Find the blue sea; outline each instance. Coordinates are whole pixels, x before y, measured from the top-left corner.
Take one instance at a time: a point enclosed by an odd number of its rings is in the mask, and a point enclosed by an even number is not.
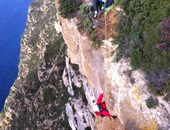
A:
[[[21,38],[25,28],[27,19],[28,9],[29,5],[34,1],[32,0],[1,0],[0,5],[0,111],[3,109],[4,103],[9,93],[10,89],[17,77],[18,71],[19,58],[20,50],[20,44]]]

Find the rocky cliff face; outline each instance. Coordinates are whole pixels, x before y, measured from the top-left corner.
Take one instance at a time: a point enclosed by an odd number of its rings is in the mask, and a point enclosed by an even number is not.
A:
[[[89,126],[93,126],[92,118],[91,114],[86,107],[87,103],[85,95],[82,87],[77,88],[75,83],[73,88],[80,90],[76,93],[70,93],[64,83],[68,82],[73,86],[72,78],[67,78],[70,74],[74,74],[77,69],[73,67],[66,67],[66,59],[67,53],[66,48],[67,48],[60,31],[60,27],[57,22],[56,15],[55,2],[51,0],[35,0],[29,9],[28,19],[25,31],[22,38],[21,44],[21,48],[19,70],[18,78],[17,79],[12,87],[8,97],[3,111],[0,116],[0,129],[15,130],[29,130],[33,129],[50,130],[58,129],[62,130],[70,130],[72,126],[68,124],[72,122],[68,121],[68,115],[76,116],[72,119],[72,121],[76,127],[80,127],[85,128]],[[74,111],[78,109],[82,109],[82,113],[86,113],[89,114],[85,116],[80,113]],[[63,73],[66,74],[63,83],[62,77]],[[68,73],[70,69],[72,73],[68,74]]]
[[[71,63],[78,64],[80,73],[86,77],[89,85],[88,89],[92,91],[93,95],[97,98],[99,92],[103,89],[105,94],[104,96],[110,112],[118,116],[125,129],[132,130],[138,129],[153,130],[161,129],[162,130],[169,130],[170,118],[169,112],[170,108],[170,104],[164,101],[159,96],[159,106],[154,109],[148,109],[145,101],[150,95],[147,89],[147,80],[145,76],[144,72],[139,70],[133,71],[130,65],[130,59],[123,58],[118,62],[112,62],[115,56],[116,50],[117,45],[112,45],[111,41],[107,40],[103,41],[103,44],[100,49],[96,50],[90,45],[92,45],[86,34],[81,34],[78,30],[77,23],[78,25],[78,21],[75,17],[69,20],[63,18],[58,15],[58,18],[61,24],[63,37],[68,47],[68,55],[71,61]],[[93,98],[87,96],[87,98],[92,107],[92,102]],[[58,8],[58,0],[56,0],[56,8]]]
[[[19,74],[17,79],[11,89],[10,93],[8,97],[3,111],[0,115],[0,129],[4,129],[11,130],[15,129],[19,130],[38,129],[45,130],[43,129],[51,130],[57,129],[64,130],[76,129],[83,130],[89,128],[94,129],[94,123],[92,115],[87,105],[88,103],[86,97],[92,95],[85,95],[84,90],[88,88],[88,83],[86,77],[80,74],[78,66],[70,63],[70,60],[67,55],[67,47],[65,43],[61,34],[61,29],[58,21],[56,17],[56,10],[54,1],[48,0],[41,1],[37,0],[30,6],[29,11],[27,25],[21,41],[21,49],[19,69]]]
[[[56,9],[58,9],[58,1],[48,0],[41,1],[39,0],[35,0],[33,4],[30,6],[27,25],[21,43],[21,49],[19,69],[19,74],[16,81],[12,87],[4,108],[4,110],[0,115],[0,129],[15,130],[33,130],[31,129],[52,130],[68,130],[72,129],[74,130],[95,129],[102,130],[106,129],[134,130],[139,129],[144,130],[168,130],[170,122],[170,105],[159,97],[159,106],[154,109],[148,109],[146,106],[145,101],[150,95],[147,90],[147,80],[144,73],[139,70],[133,71],[129,64],[129,59],[123,58],[118,62],[113,62],[116,52],[117,45],[112,45],[111,40],[104,40],[102,46],[97,50],[93,48],[91,43],[86,34],[83,34],[78,31],[77,24],[78,20],[75,18],[69,19],[71,20],[60,18],[58,10],[56,16]],[[106,117],[102,118],[95,118],[92,112],[93,100],[96,100],[102,88],[104,91],[104,98],[111,113],[118,116],[118,119],[113,120]]]
[[[5,111],[9,113],[10,117],[11,118],[7,117],[1,121],[1,129],[23,129],[44,129],[61,128],[65,127],[69,129],[69,126],[67,120],[65,120],[66,116],[63,112],[65,108],[63,104],[65,104],[68,98],[66,90],[61,79],[63,71],[65,67],[65,58],[66,52],[65,50],[66,46],[62,38],[61,34],[57,34],[55,27],[56,18],[55,13],[56,13],[54,1],[47,0],[41,1],[35,0],[33,4],[30,6],[29,11],[28,19],[25,31],[22,38],[21,44],[21,48],[19,70],[19,74],[17,79],[12,87],[9,95],[6,101]],[[6,118],[8,118],[8,123],[4,122]],[[66,93],[62,95],[59,93]]]

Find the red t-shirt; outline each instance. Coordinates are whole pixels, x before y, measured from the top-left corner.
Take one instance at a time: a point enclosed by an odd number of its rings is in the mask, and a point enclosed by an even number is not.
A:
[[[96,116],[110,116],[112,115],[108,112],[109,111],[105,109],[107,108],[105,102],[102,102],[103,94],[100,94],[98,98],[96,103],[97,105],[101,105],[101,109],[103,109],[99,112],[95,112]]]

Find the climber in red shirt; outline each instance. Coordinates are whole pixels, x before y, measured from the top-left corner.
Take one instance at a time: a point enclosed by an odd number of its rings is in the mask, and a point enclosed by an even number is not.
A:
[[[93,110],[97,117],[98,116],[102,116],[100,117],[108,116],[113,118],[114,119],[118,118],[116,117],[118,116],[112,116],[109,112],[106,106],[106,104],[107,103],[103,102],[102,103],[103,93],[101,93],[98,98],[96,103],[93,107]]]

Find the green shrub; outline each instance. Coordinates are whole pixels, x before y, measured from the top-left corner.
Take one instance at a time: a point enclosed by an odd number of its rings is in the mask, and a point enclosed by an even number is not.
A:
[[[159,91],[156,87],[155,84],[151,83],[148,85],[148,88],[149,92],[153,94],[158,96],[159,95],[160,95]]]
[[[152,108],[156,108],[157,105],[158,107],[158,100],[153,98],[154,97],[149,97],[146,101],[145,99],[146,103],[146,104],[149,109]]]
[[[122,54],[119,49],[118,52],[117,52],[115,57],[113,61],[116,62],[117,62],[121,59],[122,55]]]
[[[44,56],[45,61],[46,65],[46,67],[52,67],[51,63],[60,52],[61,50],[61,43],[62,45],[64,41],[62,36],[60,33],[59,36],[56,37],[53,43],[49,43],[46,47],[46,50]]]
[[[86,5],[82,4],[79,8],[80,8],[80,14],[84,16],[88,16],[89,12],[90,14],[91,8],[89,5]]]
[[[95,33],[93,32],[92,34],[91,32],[90,39],[92,42],[92,46],[97,49],[101,46],[102,42],[102,41],[97,38]]]
[[[170,70],[168,71],[167,71],[163,69],[159,70],[155,71],[157,72],[151,71],[153,72],[149,72],[149,75],[147,75],[148,82],[149,81],[151,82],[148,84],[148,88],[149,92],[155,95],[156,96],[166,96],[169,92],[170,94],[170,79],[169,74]]]
[[[86,17],[83,21],[83,23],[85,30],[87,33],[91,33],[93,30],[93,26],[92,22],[89,17]]]
[[[27,81],[32,82],[36,79],[38,79],[37,69],[32,69],[34,70],[29,71],[26,77]]]
[[[115,6],[119,5],[120,1],[121,0],[114,0],[114,4]]]
[[[117,25],[116,30],[118,33],[118,38],[116,38],[117,42],[122,50],[121,51],[123,55],[127,55],[127,52],[131,53],[130,57],[133,58],[132,60],[132,64],[130,65],[134,65],[136,69],[140,67],[142,69],[146,71],[147,71],[160,68],[160,67],[164,67],[165,69],[170,66],[170,56],[168,53],[170,50],[169,46],[164,47],[164,51],[163,49],[154,47],[158,44],[160,44],[163,42],[168,44],[169,42],[165,34],[166,33],[170,34],[170,31],[166,29],[169,28],[168,24],[170,24],[170,11],[169,6],[170,8],[170,2],[167,0],[162,1],[156,0],[146,0],[142,1],[132,0],[131,1],[127,0],[120,0],[120,4],[122,8],[123,8],[126,15],[122,15],[120,12],[118,16],[119,22]],[[141,48],[142,55],[143,55],[140,60],[140,66],[138,66],[139,62],[139,58],[135,58],[134,57],[133,52],[126,51],[124,51],[130,49],[128,50],[134,51],[133,49],[131,50],[131,48],[137,48],[137,47]],[[134,60],[138,60],[135,63]]]
[[[86,130],[91,130],[91,126],[90,128],[89,126],[84,129]]]
[[[134,0],[120,0],[120,6],[123,8],[124,12],[120,12],[118,14],[118,22],[115,28],[117,35],[113,38],[115,39],[115,43],[119,44],[119,54],[117,54],[116,61],[120,60],[120,56],[130,56],[131,60],[131,65],[134,70],[139,68],[146,72],[146,75],[149,75],[150,72],[155,72],[156,75],[158,75],[156,81],[152,81],[152,84],[148,84],[148,88],[151,93],[155,95],[159,95],[163,96],[167,95],[170,91],[170,85],[169,81],[166,76],[162,76],[161,70],[162,71],[169,74],[170,66],[170,57],[169,53],[170,49],[169,44],[170,41],[167,35],[170,35],[170,29],[169,31],[170,25],[170,4],[169,0],[160,1],[158,0],[144,0],[140,1]],[[164,43],[166,45],[162,47],[160,45]],[[149,79],[155,79],[154,75],[150,75],[154,77]],[[124,13],[127,15],[122,14]]]
[[[43,101],[46,105],[53,102],[54,100],[55,102],[55,97],[56,99],[54,91],[52,88],[48,88],[44,91],[43,96]]]
[[[73,14],[79,10],[79,6],[81,5],[81,1],[79,0],[71,1],[73,0],[59,0],[60,7],[59,5],[59,7],[60,15],[64,17],[65,18],[69,18],[73,17]]]
[[[142,55],[142,50],[138,48],[137,49],[133,49],[131,52],[130,57],[131,55],[131,62],[130,63],[132,67],[132,69],[136,69],[140,67],[141,65],[141,61],[142,63],[141,59],[143,58]]]

